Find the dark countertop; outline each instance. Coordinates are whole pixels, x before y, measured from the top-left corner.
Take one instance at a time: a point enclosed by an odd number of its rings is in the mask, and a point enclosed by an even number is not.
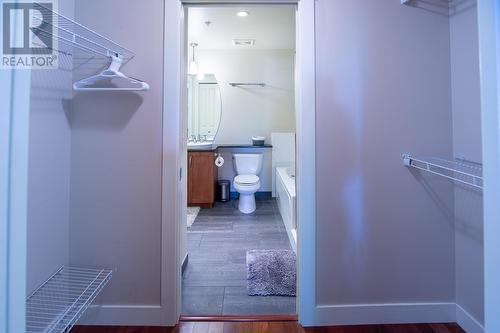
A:
[[[260,149],[268,148],[272,148],[272,145],[268,144],[264,144],[263,146],[257,146],[249,144],[219,144],[218,146],[217,144],[217,148],[262,148]]]
[[[188,152],[207,152],[216,151],[219,149],[230,149],[234,148],[241,149],[239,148],[248,149],[271,149],[273,145],[267,144],[263,146],[256,146],[249,144],[216,144],[218,145],[214,145],[210,148],[189,148],[188,146]]]

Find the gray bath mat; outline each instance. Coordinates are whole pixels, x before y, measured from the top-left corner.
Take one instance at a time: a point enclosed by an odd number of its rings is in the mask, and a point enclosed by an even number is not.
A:
[[[273,295],[280,296],[296,296],[296,254],[291,250],[274,250],[253,250],[247,251],[246,257],[247,269],[247,289],[248,295],[253,296],[257,295],[262,296],[269,296]]]

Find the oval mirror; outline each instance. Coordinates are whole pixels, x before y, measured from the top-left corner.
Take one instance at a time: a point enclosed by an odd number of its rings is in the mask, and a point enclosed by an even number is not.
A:
[[[200,147],[204,145],[211,146],[217,134],[219,128],[222,110],[220,89],[218,83],[214,74],[205,74],[202,79],[190,75],[188,78],[188,147]]]

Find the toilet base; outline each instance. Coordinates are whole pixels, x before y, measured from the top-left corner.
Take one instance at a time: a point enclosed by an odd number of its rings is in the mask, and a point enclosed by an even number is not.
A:
[[[238,208],[241,213],[248,214],[253,213],[256,209],[255,195],[253,193],[251,194],[241,194],[240,192],[239,199]]]

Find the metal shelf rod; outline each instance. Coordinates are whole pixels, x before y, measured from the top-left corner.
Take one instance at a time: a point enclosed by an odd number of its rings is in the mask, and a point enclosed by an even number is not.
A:
[[[257,86],[264,87],[267,85],[264,83],[243,83],[233,82],[228,84],[232,86],[232,87],[243,86]]]

